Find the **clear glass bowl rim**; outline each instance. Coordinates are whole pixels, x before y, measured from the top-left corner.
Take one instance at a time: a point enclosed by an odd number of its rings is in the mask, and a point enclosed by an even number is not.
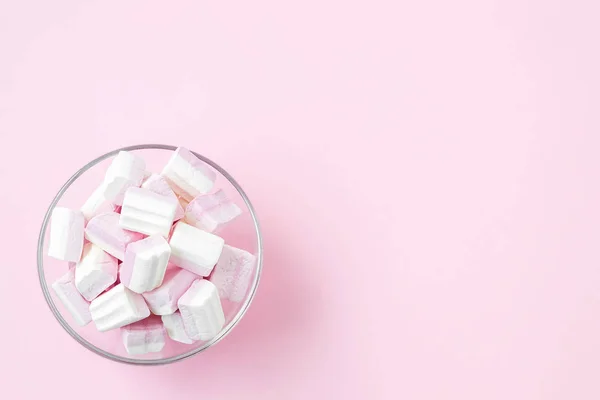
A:
[[[236,189],[244,201],[251,215],[256,233],[257,241],[256,245],[257,253],[256,273],[249,292],[237,314],[223,330],[216,337],[197,348],[176,356],[160,359],[148,360],[127,358],[112,354],[97,347],[80,336],[62,316],[55,305],[46,282],[43,263],[44,259],[44,240],[51,213],[63,195],[73,183],[83,174],[92,167],[104,160],[115,155],[121,151],[145,150],[150,149],[175,151],[177,146],[158,144],[140,144],[116,149],[104,154],[89,162],[75,173],[60,189],[52,201],[44,217],[40,231],[37,249],[37,263],[40,285],[46,301],[50,309],[61,326],[77,341],[87,349],[105,358],[122,363],[138,365],[162,365],[171,363],[191,357],[209,348],[219,342],[234,328],[244,315],[249,307],[256,293],[260,279],[263,258],[262,238],[255,210],[247,196],[239,184],[227,171],[211,160],[193,151],[192,153],[223,175]]]

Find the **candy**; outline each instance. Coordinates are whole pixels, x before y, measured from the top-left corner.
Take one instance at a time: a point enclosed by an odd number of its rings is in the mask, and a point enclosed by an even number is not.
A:
[[[82,258],[77,264],[75,268],[75,284],[78,290],[86,300],[91,301],[116,281],[117,277],[118,265],[117,260],[97,246],[91,243],[87,243],[84,247]]]
[[[172,251],[171,258],[171,262],[180,267],[201,276],[208,276],[219,258],[224,244],[224,240],[216,235],[206,232],[180,221],[176,225],[171,236],[170,243]]]
[[[98,330],[103,331],[119,328],[146,318],[150,315],[150,311],[141,295],[127,289],[122,283],[109,290],[92,301],[90,305],[90,310],[92,318]]]
[[[144,181],[141,187],[149,190],[153,192],[164,196],[171,197],[178,200],[178,198],[171,188],[167,182],[164,177],[158,174],[152,174]],[[182,205],[178,202],[175,214],[174,220],[176,221],[184,217],[184,209]]]
[[[218,288],[219,294],[221,299],[228,299],[234,302],[241,302],[244,298],[251,280],[253,269],[256,261],[256,257],[250,253],[232,246],[224,245],[221,255],[209,279]]]
[[[121,330],[123,342],[127,353],[131,355],[138,355],[156,352],[160,352],[163,348],[165,344],[165,329],[159,317],[151,317],[145,319],[123,327]]]
[[[48,255],[57,259],[66,261],[75,262],[79,261],[82,253],[84,241],[83,240],[85,220],[83,214],[79,211],[72,210],[64,207],[55,207],[52,212],[50,231],[50,241],[48,251]]]
[[[179,310],[180,310],[185,330],[191,340],[209,340],[213,338],[220,332],[224,325],[225,319],[223,311],[216,286],[208,280],[196,280],[178,301]]]
[[[183,320],[180,312],[177,311],[173,313],[168,315],[163,315],[161,318],[164,326],[170,338],[175,341],[187,344],[192,344],[193,340],[189,338],[186,332],[183,324]]]
[[[142,240],[132,243],[127,247],[125,257],[120,269],[120,280],[126,287],[135,292],[141,293],[155,289],[162,283],[165,273],[171,252],[170,246],[164,237],[157,235],[152,235]]]
[[[116,205],[122,205],[124,195],[127,189],[131,187],[137,187],[141,185],[145,172],[145,163],[143,159],[131,152],[120,151],[109,166],[105,175],[104,184],[104,198]]]
[[[166,178],[173,190],[177,195],[189,201],[201,194],[207,193],[211,190],[216,179],[216,173],[206,164],[185,148],[179,147],[173,154],[169,161],[162,171],[162,175]]]
[[[155,193],[147,189],[132,187],[127,190],[121,211],[119,225],[124,229],[149,235],[158,234],[168,238],[169,233],[174,217],[178,202],[173,198]]]
[[[185,212],[185,222],[191,225],[208,232],[213,232],[220,228],[225,224],[231,221],[241,214],[241,210],[238,206],[228,199],[222,190],[219,190],[213,194],[202,195],[195,198],[187,205]]]
[[[110,212],[97,215],[90,220],[87,225],[85,231],[85,236],[87,240],[93,243],[108,253],[120,260],[124,260],[126,247],[131,243],[141,239],[145,236],[141,233],[125,230],[119,226],[120,215],[115,212]]]
[[[177,302],[179,299],[191,285],[194,280],[198,279],[198,276],[188,271],[177,267],[167,269],[162,283],[158,288],[142,294],[153,314],[158,315],[166,315],[174,312],[178,309]]]
[[[91,315],[89,309],[90,303],[84,299],[75,286],[75,272],[74,268],[70,268],[68,272],[52,284],[52,287],[56,295],[79,326],[86,326],[91,320]]]

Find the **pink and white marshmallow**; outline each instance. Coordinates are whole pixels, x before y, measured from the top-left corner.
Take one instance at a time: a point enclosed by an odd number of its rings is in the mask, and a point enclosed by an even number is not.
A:
[[[179,300],[178,305],[182,318],[185,330],[191,340],[201,340],[205,341],[214,338],[222,329],[225,322],[225,318],[216,286],[208,280],[201,279],[193,282],[191,286]]]
[[[171,197],[177,200],[179,200],[175,193],[173,191],[164,177],[158,174],[151,174],[143,183],[141,186],[142,188],[147,189],[153,192],[164,196]],[[178,201],[174,219],[176,221],[183,218],[185,212],[183,207]]]
[[[137,293],[143,293],[154,289],[162,284],[171,253],[171,249],[166,239],[159,235],[152,235],[142,240],[129,244],[126,250],[124,261],[121,265],[119,274],[121,282],[128,288]]]
[[[202,195],[195,198],[187,205],[185,212],[185,222],[191,225],[208,232],[215,232],[224,225],[241,215],[242,211],[237,205],[227,198],[226,194],[221,190],[212,194]]]
[[[123,284],[119,284],[93,300],[90,305],[90,313],[98,331],[105,331],[122,327],[129,324],[139,321],[149,316],[150,312],[142,296],[128,289]]]
[[[84,299],[75,286],[75,272],[74,268],[70,268],[68,272],[52,284],[52,287],[56,295],[78,325],[83,326],[87,325],[91,320],[91,315],[89,310],[90,304],[87,300]]]
[[[224,244],[224,240],[220,237],[179,221],[175,226],[170,239],[171,251],[171,262],[180,267],[201,276],[208,276],[217,262],[221,254]]]
[[[176,199],[158,194],[147,189],[132,187],[127,190],[121,211],[119,222],[121,228],[149,235],[159,234],[164,237],[168,237],[174,218],[178,203]]]
[[[166,340],[165,329],[160,318],[151,316],[150,317],[121,328],[122,338],[127,353],[131,355],[140,355],[150,353],[160,352],[163,348]]]
[[[153,314],[158,315],[164,315],[171,314],[177,310],[177,302],[182,295],[188,290],[193,281],[200,277],[188,271],[177,267],[167,269],[162,284],[154,290],[144,293],[143,296]]]
[[[75,284],[78,290],[85,299],[89,301],[94,299],[117,280],[118,264],[117,259],[104,251],[99,247],[91,243],[87,243],[84,247],[82,259],[77,263],[75,270]]]
[[[85,236],[87,240],[96,245],[108,253],[120,260],[124,260],[126,247],[131,243],[142,239],[144,235],[140,233],[126,230],[119,226],[120,214],[113,212],[109,212],[98,215],[92,218],[88,223],[85,230]]]
[[[142,183],[145,173],[145,162],[143,159],[132,152],[120,151],[114,158],[107,170],[104,181],[104,195],[105,199],[116,205],[122,205],[126,190],[132,187],[139,187]]]
[[[233,247],[228,245],[224,245],[221,255],[209,279],[218,288],[219,294],[221,299],[228,299],[233,302],[241,302],[244,298],[249,287],[256,259],[254,255],[244,250]]]
[[[72,210],[64,207],[55,207],[52,212],[51,218],[50,235],[50,241],[48,251],[48,255],[57,259],[72,262],[77,262],[81,257],[84,241],[84,230],[85,220],[83,214],[79,211]]]
[[[207,193],[211,190],[216,179],[216,173],[205,163],[199,159],[186,148],[179,147],[173,154],[161,173],[166,179],[173,190],[177,195],[189,201],[201,194]]]
[[[192,344],[193,340],[189,338],[185,330],[182,317],[180,312],[178,311],[168,315],[162,315],[161,319],[169,337],[173,340],[179,342],[186,344]]]

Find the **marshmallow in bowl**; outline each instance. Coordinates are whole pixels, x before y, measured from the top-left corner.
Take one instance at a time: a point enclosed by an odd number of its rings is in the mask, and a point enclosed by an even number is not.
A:
[[[146,238],[130,244],[127,247],[124,260],[121,266],[119,275],[122,283],[131,290],[137,293],[143,293],[154,289],[162,284],[171,252],[170,246],[164,237],[157,235],[153,235]]]
[[[252,254],[244,250],[233,247],[228,245],[224,245],[221,255],[209,279],[218,289],[221,299],[228,299],[233,302],[241,302],[244,298],[250,283],[254,266],[257,258]]]
[[[217,262],[221,253],[225,241],[220,237],[179,221],[175,226],[169,242],[171,246],[171,262],[180,267],[201,276],[208,276]]]
[[[178,198],[164,177],[158,174],[152,174],[146,178],[141,186],[143,188],[164,196],[171,197],[178,200]],[[184,217],[184,208],[178,201],[174,219],[176,221]]]
[[[84,247],[82,258],[76,265],[75,270],[75,284],[78,290],[85,299],[89,301],[94,299],[116,281],[117,277],[118,265],[117,259],[104,251],[99,247],[91,243],[87,243]]]
[[[50,241],[48,251],[48,255],[57,259],[65,261],[74,262],[79,261],[82,253],[84,241],[83,239],[85,220],[82,213],[65,207],[55,207],[52,212],[51,218],[50,235]]]
[[[118,205],[122,205],[124,195],[127,189],[131,187],[139,187],[144,179],[145,169],[145,161],[140,157],[131,152],[124,151],[120,151],[114,158],[107,170],[104,181],[104,198],[114,204]]]
[[[195,198],[187,205],[185,212],[185,222],[191,225],[208,232],[214,232],[230,221],[241,215],[242,211],[236,204],[229,200],[223,190],[219,190],[212,194],[202,195]]]
[[[180,312],[177,311],[173,313],[166,315],[162,315],[161,318],[168,335],[172,340],[182,343],[187,344],[192,344],[193,340],[189,338],[186,332],[183,324],[183,320]]]
[[[143,188],[131,187],[126,191],[119,222],[121,228],[149,235],[159,234],[164,237],[168,237],[174,218],[178,203],[176,199],[168,196],[164,196]]]
[[[150,317],[123,327],[121,329],[123,343],[128,354],[133,355],[138,355],[157,352],[161,351],[165,345],[165,329],[160,318],[155,316]]]
[[[200,279],[193,282],[191,286],[178,301],[178,305],[186,332],[191,340],[201,340],[205,341],[213,338],[220,332],[224,325],[225,319],[223,311],[216,286],[207,280]]]
[[[154,315],[166,315],[171,314],[177,310],[177,302],[179,299],[191,285],[193,281],[199,278],[199,276],[178,267],[173,267],[166,271],[162,284],[154,290],[143,293],[143,297]]]
[[[85,230],[85,236],[87,240],[96,245],[108,253],[120,260],[124,260],[126,248],[129,244],[142,239],[144,235],[140,233],[126,230],[119,226],[120,214],[113,212],[108,212],[93,217],[88,223]]]
[[[68,272],[53,283],[52,287],[56,295],[79,326],[86,326],[91,320],[91,315],[89,309],[90,303],[80,294],[75,285],[75,273],[74,266],[68,270]]]
[[[166,179],[175,193],[189,202],[198,195],[208,193],[212,188],[216,179],[216,173],[205,163],[199,159],[186,148],[178,147],[173,154],[161,173]]]
[[[121,283],[98,297],[91,302],[90,307],[91,317],[99,331],[105,331],[122,327],[129,324],[142,320],[150,315],[150,311],[141,295],[129,290]]]

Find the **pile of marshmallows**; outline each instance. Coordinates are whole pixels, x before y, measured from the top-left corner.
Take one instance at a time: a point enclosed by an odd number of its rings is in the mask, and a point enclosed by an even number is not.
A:
[[[79,210],[57,207],[52,212],[48,256],[69,262],[69,271],[52,285],[57,296],[79,325],[84,326],[93,320],[99,332],[121,328],[124,346],[129,354],[142,354],[161,351],[165,344],[166,332],[171,339],[186,344],[210,340],[222,330],[225,320],[221,299],[240,302],[245,298],[256,259],[253,254],[224,244],[224,239],[212,233],[241,214],[241,209],[228,199],[220,189],[211,193],[216,176],[214,171],[185,148],[178,148],[160,174],[147,174],[144,160],[133,153],[121,152],[114,158],[107,171],[103,182]]]

